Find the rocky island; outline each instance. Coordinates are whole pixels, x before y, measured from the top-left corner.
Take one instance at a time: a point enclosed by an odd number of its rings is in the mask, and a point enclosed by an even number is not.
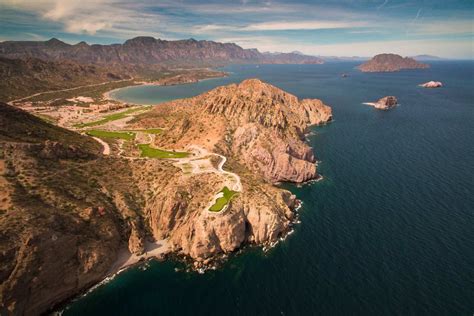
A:
[[[377,109],[384,110],[388,110],[398,105],[398,101],[396,97],[392,96],[387,96],[380,99],[376,102],[370,103],[364,103],[364,104],[372,106]]]
[[[418,85],[421,87],[428,88],[438,88],[443,86],[443,84],[441,82],[437,81],[430,81],[423,84]]]
[[[319,100],[298,98],[258,79],[250,79],[241,83],[220,87],[193,98],[174,101],[152,107],[131,108],[103,118],[70,125],[72,130],[53,125],[20,109],[0,103],[0,184],[1,188],[0,229],[0,304],[7,313],[32,315],[42,313],[91,286],[122,267],[152,255],[178,254],[202,267],[247,245],[270,245],[289,231],[296,216],[297,199],[290,192],[272,185],[282,181],[301,183],[318,177],[313,150],[303,141],[310,125],[326,123],[332,119],[331,108]]]
[[[407,57],[403,58],[402,56],[395,54],[380,54],[375,56],[370,60],[363,64],[357,68],[363,72],[395,72],[406,69],[425,69],[431,67],[427,64],[421,63],[412,58]]]

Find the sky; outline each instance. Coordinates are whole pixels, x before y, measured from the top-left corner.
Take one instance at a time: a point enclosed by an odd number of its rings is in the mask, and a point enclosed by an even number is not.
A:
[[[328,56],[372,56],[379,53],[388,52],[409,56],[427,54],[450,58],[474,59],[474,0],[279,0],[220,0],[160,0],[0,0],[0,41],[11,40],[45,40],[55,37],[72,44],[82,41],[101,44],[120,43],[137,36],[150,36],[169,40],[193,38],[199,40],[212,40],[222,42],[233,42],[245,48],[256,48],[261,51],[282,52],[300,51],[306,54]]]

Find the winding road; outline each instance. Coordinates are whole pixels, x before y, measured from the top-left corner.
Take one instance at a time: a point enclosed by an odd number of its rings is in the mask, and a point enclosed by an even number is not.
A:
[[[110,145],[101,139],[96,137],[93,137],[91,136],[93,139],[100,143],[103,147],[103,155],[110,155],[111,150],[110,149]]]

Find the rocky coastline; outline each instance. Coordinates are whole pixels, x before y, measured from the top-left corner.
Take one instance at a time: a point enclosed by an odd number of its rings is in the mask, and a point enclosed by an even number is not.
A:
[[[1,135],[12,135],[0,139],[3,151],[0,167],[5,165],[2,175],[29,173],[27,177],[6,177],[4,187],[7,197],[16,213],[6,212],[0,223],[3,235],[12,242],[0,244],[3,277],[1,303],[10,312],[30,315],[43,312],[89,288],[114,272],[120,253],[126,249],[135,260],[127,261],[132,265],[150,258],[146,245],[153,242],[165,240],[169,250],[159,256],[176,256],[192,263],[189,267],[201,271],[214,267],[229,256],[248,246],[270,247],[290,233],[298,220],[297,209],[300,203],[293,194],[274,185],[279,182],[304,183],[318,178],[315,155],[304,139],[308,126],[332,121],[331,109],[319,100],[302,100],[255,78],[241,83],[217,88],[197,97],[165,103],[135,117],[128,125],[127,129],[140,130],[159,127],[163,129],[159,137],[153,137],[152,146],[179,151],[191,144],[227,157],[226,169],[240,176],[243,189],[230,203],[223,214],[213,214],[204,209],[216,191],[224,186],[227,180],[219,173],[184,174],[172,161],[157,159],[124,159],[112,146],[111,155],[103,156],[95,140],[49,124],[22,111],[3,104],[0,109],[4,120]],[[19,192],[19,188],[28,188],[32,180],[36,190]],[[32,133],[17,134],[26,128],[25,119]],[[33,212],[37,216],[34,224],[27,220]],[[46,258],[58,257],[62,258],[51,264]],[[22,223],[21,229],[13,229],[13,222]],[[37,151],[49,153],[41,160]],[[26,147],[20,143],[26,141],[35,145]],[[69,150],[71,141],[77,149]],[[42,203],[51,207],[38,209]],[[55,150],[47,150],[53,142]],[[23,201],[41,200],[32,204]],[[51,285],[45,289],[42,284]],[[68,227],[78,227],[72,231]]]

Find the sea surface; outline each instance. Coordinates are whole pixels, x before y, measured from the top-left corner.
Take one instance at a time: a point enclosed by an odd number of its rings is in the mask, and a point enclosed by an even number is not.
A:
[[[129,269],[69,305],[63,315],[379,315],[474,315],[474,62],[431,62],[431,69],[379,74],[366,74],[353,69],[358,64],[346,62],[317,65],[249,65],[225,67],[231,77],[172,87],[142,86],[123,89],[113,92],[114,98],[142,104],[153,104],[172,99],[193,96],[217,86],[254,77],[260,78],[302,98],[318,98],[333,107],[334,123],[321,127],[314,127],[309,141],[320,161],[319,170],[324,177],[322,181],[302,186],[284,185],[303,201],[298,224],[293,234],[268,252],[253,247],[232,258],[219,269],[201,274],[183,271],[184,266],[177,262],[152,262],[144,266]],[[389,111],[380,111],[361,103],[375,101],[387,95],[395,95],[401,105]],[[441,80],[445,86],[439,89],[424,89],[416,85],[431,80]],[[348,73],[348,78],[342,78],[340,73]]]

